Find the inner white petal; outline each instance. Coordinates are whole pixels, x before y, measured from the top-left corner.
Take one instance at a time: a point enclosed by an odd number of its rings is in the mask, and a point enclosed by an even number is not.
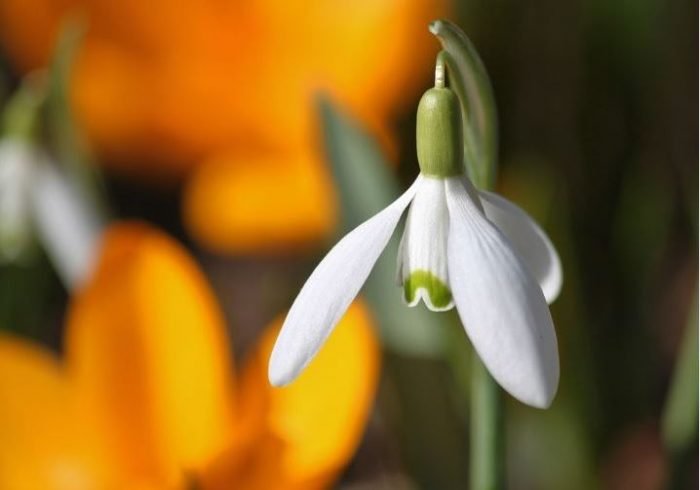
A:
[[[447,261],[447,237],[449,226],[449,218],[445,194],[444,179],[424,177],[410,207],[400,249],[399,268],[398,272],[404,287],[404,298],[409,306],[416,306],[422,299],[427,307],[434,311],[446,311],[454,307],[450,290]]]

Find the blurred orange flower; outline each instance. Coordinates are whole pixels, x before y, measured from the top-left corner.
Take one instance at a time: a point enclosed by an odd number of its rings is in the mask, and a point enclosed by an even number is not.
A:
[[[269,327],[245,364],[237,386],[222,317],[207,281],[187,253],[167,236],[144,224],[124,223],[111,226],[103,237],[101,257],[90,282],[73,298],[67,321],[65,358],[63,363],[42,348],[1,333],[0,338],[0,431],[4,443],[0,448],[0,488],[53,489],[172,488],[312,489],[328,486],[351,457],[362,435],[372,403],[378,376],[378,348],[364,304],[356,302],[306,373],[290,387],[275,390],[269,386],[265,368],[280,321]]]
[[[106,164],[129,173],[176,177],[200,168],[185,191],[185,221],[196,238],[219,251],[243,252],[282,249],[309,243],[331,232],[336,212],[330,178],[322,163],[313,98],[319,90],[328,93],[387,141],[389,121],[419,89],[435,47],[427,30],[428,21],[444,14],[446,0],[364,0],[350,4],[334,0],[285,2],[280,0],[248,2],[174,0],[105,2],[98,0],[5,0],[0,3],[0,37],[10,58],[24,71],[47,64],[61,19],[69,12],[78,12],[88,20],[89,30],[75,66],[71,95],[78,117]]]

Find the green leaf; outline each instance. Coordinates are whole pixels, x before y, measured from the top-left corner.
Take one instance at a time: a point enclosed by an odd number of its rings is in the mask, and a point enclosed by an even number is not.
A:
[[[25,77],[18,89],[11,96],[4,107],[2,113],[1,130],[2,136],[28,141],[34,140],[37,136],[39,125],[40,111],[46,99],[45,80],[40,74]]]
[[[465,34],[458,27],[446,20],[436,20],[430,24],[429,30],[439,39],[445,51],[440,54],[447,66],[449,75],[448,84],[457,94],[461,101],[464,133],[464,154],[467,171],[477,187],[488,189],[493,189],[497,166],[497,114],[494,96],[487,72],[474,46]]]
[[[324,130],[324,139],[327,155],[339,193],[342,220],[341,233],[346,233],[385,207],[400,195],[402,189],[375,140],[371,137],[352,119],[338,110],[331,101],[321,97],[318,103]],[[404,304],[400,287],[396,280],[396,260],[401,230],[397,230],[369,277],[364,289],[364,293],[379,323],[383,342],[386,347],[402,354],[425,357],[440,357],[444,352],[445,318],[454,318],[442,313],[432,313],[423,307],[409,308]]]
[[[662,434],[666,446],[673,454],[686,450],[697,437],[698,425],[698,309],[697,295],[690,312],[681,348],[673,376],[670,391],[667,398],[662,417]]]

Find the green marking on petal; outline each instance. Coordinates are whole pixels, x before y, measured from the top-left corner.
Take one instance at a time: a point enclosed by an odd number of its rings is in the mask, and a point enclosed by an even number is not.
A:
[[[432,305],[436,308],[446,308],[451,304],[452,300],[451,290],[443,281],[427,270],[414,270],[404,281],[404,297],[408,304],[415,303],[417,291],[422,288],[427,291]]]

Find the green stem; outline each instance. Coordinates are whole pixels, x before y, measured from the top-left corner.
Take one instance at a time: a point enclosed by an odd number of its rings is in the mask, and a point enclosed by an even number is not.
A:
[[[444,20],[436,20],[430,24],[429,30],[440,40],[444,50],[438,57],[438,68],[444,72],[444,64],[448,69],[448,82],[460,99],[462,109],[464,146],[464,160],[467,172],[477,188],[492,190],[495,183],[497,170],[497,121],[495,99],[485,67],[471,41],[456,25]],[[500,389],[475,352],[473,356],[471,375],[471,450],[470,473],[472,490],[498,490],[504,487],[504,401]]]
[[[471,383],[471,400],[470,427],[471,433],[470,490],[502,490],[505,486],[505,417],[504,398],[500,387],[490,374],[475,351],[472,356]],[[474,184],[481,189],[493,190],[497,171],[494,160],[483,172],[471,172],[474,177]]]
[[[472,358],[471,380],[470,447],[470,490],[499,490],[505,488],[505,417],[504,398],[500,387],[490,374],[474,350]],[[471,174],[476,176],[474,183],[478,188],[492,190],[497,171],[495,168],[490,168],[485,172]]]
[[[478,356],[475,352],[473,356],[471,377],[472,389],[471,399],[470,490],[496,490],[504,488],[504,407],[502,394],[499,387],[482,363]]]

